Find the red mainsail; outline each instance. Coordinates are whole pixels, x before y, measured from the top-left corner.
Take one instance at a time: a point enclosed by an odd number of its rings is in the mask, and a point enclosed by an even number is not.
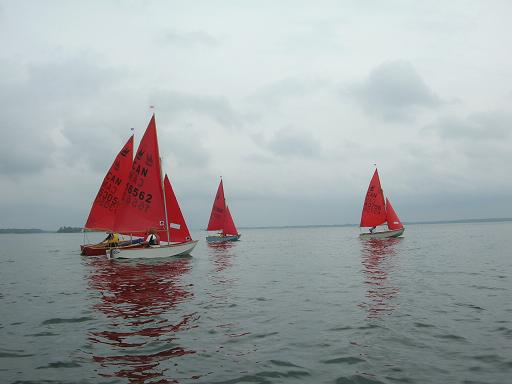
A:
[[[225,219],[224,225],[222,233],[224,235],[238,235],[238,232],[236,228],[232,217],[230,213],[229,208],[230,207],[226,206],[226,210]]]
[[[175,242],[187,242],[192,240],[191,236],[177,200],[168,177],[166,174],[164,181],[164,186],[166,202],[166,206],[168,214],[169,230],[170,241]],[[162,240],[167,242],[167,232],[165,232],[160,234]]]
[[[143,234],[150,229],[156,229],[161,237],[166,232],[165,219],[164,200],[157,135],[155,119],[153,115],[137,149],[127,183],[122,197],[122,201],[114,225],[114,230],[120,233],[129,234]]]
[[[403,227],[402,223],[401,223],[388,198],[386,198],[386,207],[387,221],[387,225],[390,230],[395,230],[402,229]]]
[[[365,199],[362,212],[360,227],[371,227],[380,225],[386,222],[386,214],[384,198],[377,169],[376,169],[370,183]]]
[[[224,225],[226,212],[226,207],[222,179],[221,180],[217,192],[213,205],[212,209],[211,214],[207,228],[208,231],[219,230],[224,229]]]
[[[112,230],[114,225],[115,219],[126,184],[132,163],[133,155],[133,143],[134,139],[132,135],[126,143],[115,159],[104,179],[94,201],[86,223],[84,228],[102,230]]]

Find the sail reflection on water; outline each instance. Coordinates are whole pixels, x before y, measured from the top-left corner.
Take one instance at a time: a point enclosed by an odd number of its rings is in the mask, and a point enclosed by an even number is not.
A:
[[[210,255],[212,255],[213,259],[214,272],[220,272],[231,267],[233,263],[233,254],[231,249],[237,246],[237,244],[232,242],[218,242],[216,243],[207,243],[210,251]]]
[[[389,276],[395,271],[397,262],[396,255],[396,248],[404,238],[392,238],[388,239],[374,239],[361,241],[361,247],[364,281],[367,287],[367,291],[366,296],[369,301],[360,305],[368,309],[368,318],[376,318],[385,315],[391,314],[397,307],[395,300],[399,293],[399,287],[394,284]]]
[[[179,304],[190,299],[194,294],[180,282],[181,277],[190,271],[190,258],[181,258],[150,263],[114,262],[103,259],[88,259],[91,269],[89,284],[90,289],[101,292],[101,300],[92,308],[108,318],[109,323],[106,330],[91,330],[88,337],[92,347],[92,359],[102,367],[100,375],[106,377],[121,377],[137,383],[157,379],[158,383],[176,382],[165,379],[173,373],[165,371],[173,364],[165,363],[168,359],[196,353],[179,344],[178,333],[191,328],[198,319],[198,315],[194,313],[186,314],[172,310]]]

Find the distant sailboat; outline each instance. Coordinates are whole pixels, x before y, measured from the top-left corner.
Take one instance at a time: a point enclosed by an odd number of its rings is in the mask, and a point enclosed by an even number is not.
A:
[[[377,169],[376,169],[371,180],[365,199],[363,207],[360,225],[361,228],[370,227],[370,233],[360,233],[360,238],[373,239],[381,239],[401,236],[405,229],[400,221],[389,200],[389,199],[384,200],[384,196]],[[374,232],[374,228],[387,222],[388,230]]]
[[[155,230],[162,241],[168,244],[145,246],[138,244],[117,247],[110,250],[110,256],[117,258],[157,258],[189,254],[198,242],[192,240],[168,178],[162,179],[161,162],[159,152],[155,119],[153,115],[136,153],[117,215],[112,229],[119,233],[136,236],[145,236],[149,230]]]
[[[209,242],[214,242],[237,241],[241,236],[237,230],[230,212],[225,200],[224,194],[223,183],[222,179],[221,179],[212,208],[210,219],[208,224],[207,231],[220,231],[220,233],[216,235],[207,236],[206,239]]]
[[[134,137],[132,135],[118,154],[104,178],[99,190],[93,203],[86,223],[84,229],[99,231],[108,231],[112,230],[119,206],[126,184],[130,170],[132,166]],[[98,255],[105,255],[106,251],[110,246],[105,243],[99,243],[95,244],[87,244],[81,245],[81,254],[89,256]]]

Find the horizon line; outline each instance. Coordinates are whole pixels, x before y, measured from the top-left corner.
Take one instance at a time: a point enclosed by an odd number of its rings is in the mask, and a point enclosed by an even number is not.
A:
[[[429,224],[439,224],[462,223],[494,222],[505,222],[512,221],[512,217],[506,217],[504,218],[481,218],[463,219],[441,220],[415,221],[404,221],[403,224],[406,225]],[[293,225],[247,226],[240,226],[239,229],[260,229],[283,228],[297,228],[320,227],[359,227],[359,225],[354,223],[346,223],[344,224],[307,224]],[[5,228],[0,228],[0,231],[13,230],[34,230],[49,233],[56,233],[58,230],[50,230],[38,228],[21,228],[7,227]],[[206,231],[206,228],[190,228],[196,230]],[[83,228],[81,227],[75,227],[69,226],[72,228]]]

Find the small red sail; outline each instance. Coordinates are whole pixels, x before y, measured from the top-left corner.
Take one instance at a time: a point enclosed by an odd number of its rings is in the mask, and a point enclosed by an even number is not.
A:
[[[225,217],[226,211],[226,207],[223,186],[222,179],[221,180],[217,192],[213,205],[209,222],[207,228],[208,231],[221,230],[224,228]]]
[[[236,228],[232,217],[230,213],[229,208],[230,207],[226,206],[226,212],[224,225],[222,233],[224,235],[238,235],[238,232]]]
[[[124,191],[132,163],[133,155],[133,135],[132,135],[117,156],[106,175],[102,183],[94,201],[86,223],[84,228],[91,229],[111,230],[113,227],[118,208]]]
[[[387,225],[390,230],[395,230],[402,229],[403,227],[402,223],[401,223],[388,198],[386,198],[386,207],[387,221]]]
[[[166,174],[164,181],[164,186],[169,225],[170,242],[183,242],[192,241],[191,236],[184,218],[181,211],[180,207],[169,180]],[[165,232],[160,235],[162,240],[167,242],[167,232]]]
[[[150,229],[156,229],[161,237],[165,230],[165,223],[164,198],[162,183],[157,135],[155,119],[153,115],[138,147],[132,166],[116,219],[114,226],[114,230],[120,233],[129,234],[143,234]]]
[[[362,212],[360,227],[371,227],[380,225],[386,222],[386,215],[384,199],[379,177],[377,169],[376,169],[370,183],[365,199]]]

